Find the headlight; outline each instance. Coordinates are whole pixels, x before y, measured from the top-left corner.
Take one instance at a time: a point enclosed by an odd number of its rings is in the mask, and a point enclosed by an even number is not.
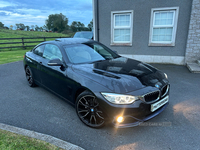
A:
[[[134,102],[139,99],[137,96],[124,95],[111,93],[101,93],[104,97],[105,99],[112,103],[117,104],[130,104]]]
[[[168,77],[166,73],[164,73],[166,79],[168,79]]]

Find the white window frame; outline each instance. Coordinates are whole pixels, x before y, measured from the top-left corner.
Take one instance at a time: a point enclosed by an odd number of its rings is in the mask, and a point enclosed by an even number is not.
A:
[[[150,29],[149,38],[149,46],[175,46],[175,41],[177,28],[178,18],[179,11],[179,7],[168,7],[164,8],[152,8],[151,11]],[[172,34],[172,40],[168,42],[169,41],[152,41],[153,37],[153,28],[157,28],[155,27],[173,27]],[[160,11],[165,12],[174,12],[173,20],[173,24],[171,25],[154,25],[154,21],[156,12],[162,12]]]
[[[133,29],[133,10],[128,10],[124,11],[111,11],[111,45],[119,45],[128,46],[132,46]],[[117,29],[130,29],[130,41],[114,41],[114,30]],[[127,26],[123,27],[124,26],[119,27],[115,27],[115,15],[121,15],[124,14],[130,14],[130,25],[128,28]]]

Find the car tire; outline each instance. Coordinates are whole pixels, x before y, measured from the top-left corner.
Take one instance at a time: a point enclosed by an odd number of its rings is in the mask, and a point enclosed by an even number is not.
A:
[[[34,81],[33,75],[30,67],[28,65],[25,69],[26,78],[29,86],[31,87],[35,87],[36,85]]]
[[[105,121],[103,112],[100,107],[96,97],[90,92],[88,91],[84,91],[77,97],[76,102],[76,111],[79,118],[84,124],[90,127],[95,128],[100,128],[104,126],[105,125]]]

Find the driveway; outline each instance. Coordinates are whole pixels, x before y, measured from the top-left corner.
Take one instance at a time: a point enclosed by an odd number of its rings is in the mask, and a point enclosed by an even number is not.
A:
[[[31,88],[27,85],[23,68],[22,62],[17,62],[8,64],[0,65],[0,123],[6,124],[50,135],[77,145],[88,150],[130,149],[143,150],[141,149],[167,150],[171,149],[196,150],[200,149],[200,74],[191,74],[185,66],[167,65],[161,65],[155,64],[154,66],[167,73],[171,84],[170,99],[170,103],[166,109],[161,114],[142,125],[137,127],[122,129],[116,129],[111,126],[107,126],[101,129],[93,129],[86,126],[79,120],[73,107],[61,99],[41,87]]]

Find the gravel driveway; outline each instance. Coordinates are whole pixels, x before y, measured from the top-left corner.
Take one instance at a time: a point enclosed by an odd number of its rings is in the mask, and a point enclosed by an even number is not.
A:
[[[138,150],[146,149],[153,150],[170,150],[168,149],[196,150],[200,149],[200,74],[191,74],[185,66],[167,65],[161,65],[155,64],[154,66],[167,73],[171,84],[170,99],[170,103],[166,109],[161,114],[142,125],[137,127],[122,129],[116,129],[111,126],[107,126],[101,129],[93,129],[86,126],[79,120],[73,107],[61,99],[41,87],[31,88],[27,85],[23,68],[22,61],[19,62],[0,65],[0,123],[4,123],[10,125],[50,135],[75,144],[89,150],[131,149]]]

